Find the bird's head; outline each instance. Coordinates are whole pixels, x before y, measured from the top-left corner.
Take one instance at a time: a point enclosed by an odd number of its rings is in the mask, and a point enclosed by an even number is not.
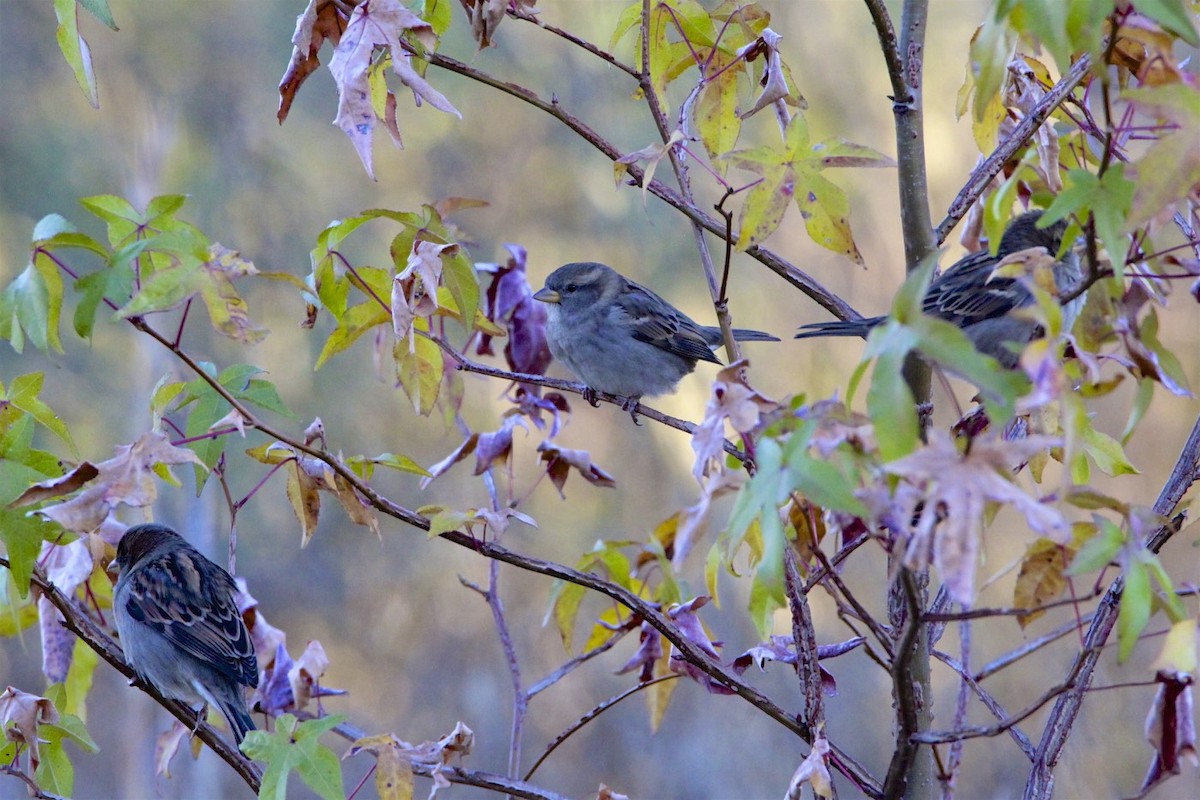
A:
[[[130,528],[124,533],[117,546],[116,557],[108,564],[107,571],[112,574],[131,569],[145,558],[153,553],[164,544],[181,538],[175,531],[165,526],[156,524],[139,524]]]
[[[623,277],[605,265],[594,262],[581,262],[567,264],[557,269],[548,276],[544,287],[533,295],[534,299],[547,303],[558,304],[564,309],[581,309],[592,306],[600,300],[615,297],[623,288]]]

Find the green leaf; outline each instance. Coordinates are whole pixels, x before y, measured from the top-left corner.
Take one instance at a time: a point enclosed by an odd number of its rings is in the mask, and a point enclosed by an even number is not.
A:
[[[5,288],[0,308],[4,308],[7,319],[0,320],[13,347],[18,353],[22,352],[25,335],[40,350],[47,351],[58,336],[50,331],[51,312],[49,292],[40,271],[31,263],[24,271]]]
[[[1140,474],[1140,470],[1130,463],[1120,443],[1106,434],[1088,425],[1083,432],[1083,447],[1099,469],[1109,476],[1116,476],[1126,474]]]
[[[428,416],[435,406],[442,383],[444,356],[438,344],[423,336],[414,336],[410,342],[403,339],[396,342],[393,349],[397,378],[413,405],[414,410],[423,416]],[[419,319],[415,322],[419,329],[424,321]]]
[[[34,777],[40,789],[57,796],[68,797],[73,794],[74,770],[69,758],[62,744],[63,732],[48,724],[38,725],[38,731],[43,741],[39,747],[41,760],[34,773]]]
[[[911,453],[919,442],[919,422],[916,414],[915,399],[903,373],[906,352],[898,348],[888,348],[877,357],[867,395],[868,412],[873,422],[881,458],[885,461],[890,461]]]
[[[1124,581],[1117,620],[1119,648],[1118,661],[1122,662],[1128,658],[1141,633],[1149,622],[1153,595],[1146,563],[1141,558],[1132,558],[1123,572]]]
[[[452,12],[453,0],[423,0],[422,7],[420,15],[422,19],[430,24],[435,34],[440,37],[449,30],[452,20]]]
[[[1126,539],[1124,531],[1112,522],[1101,517],[1095,517],[1099,533],[1087,540],[1076,555],[1067,571],[1067,575],[1077,575],[1101,569],[1115,560]]]
[[[547,618],[553,617],[566,653],[570,654],[574,652],[573,645],[574,630],[577,620],[579,609],[586,592],[585,588],[573,583],[557,580],[552,587],[550,595],[550,607],[547,613]]]
[[[470,331],[479,305],[480,291],[476,270],[462,247],[455,247],[443,251],[442,256],[443,269],[442,280],[449,290],[455,301],[465,328]]]
[[[23,509],[0,508],[0,539],[4,542],[16,588],[22,598],[28,595],[33,567],[43,542],[50,535],[61,529],[49,523],[39,516],[29,514]]]
[[[784,591],[781,568],[777,575],[765,573],[762,569],[757,572],[752,583],[748,605],[748,611],[760,637],[766,639],[773,630],[775,611],[787,605]]]
[[[81,204],[89,211],[106,222],[109,242],[113,247],[121,247],[129,242],[125,241],[139,229],[140,214],[127,200],[115,195],[96,195],[80,199]]]
[[[77,82],[93,108],[99,108],[98,96],[93,65],[89,47],[78,31],[78,14],[75,0],[54,0],[54,8],[58,23],[56,37],[60,50],[75,76]]]
[[[1101,177],[1082,169],[1068,170],[1062,191],[1046,210],[1041,224],[1048,225],[1073,213],[1082,219],[1090,213],[1094,219],[1097,233],[1109,255],[1116,270],[1121,276],[1126,254],[1127,244],[1124,235],[1129,229],[1127,221],[1137,185],[1124,177],[1124,164],[1114,164]]]
[[[292,770],[297,771],[308,786],[323,798],[344,798],[340,762],[333,751],[319,744],[318,737],[344,720],[345,716],[337,715],[298,723],[295,715],[285,714],[277,718],[274,732],[251,731],[242,743],[242,751],[253,759],[264,762],[267,766],[262,779],[259,797],[286,800],[288,776]]]
[[[328,338],[314,366],[314,370],[319,369],[331,357],[347,349],[364,334],[379,325],[392,322],[389,310],[373,300],[369,300],[351,307],[338,319],[338,325]]]
[[[30,373],[14,378],[4,398],[11,404],[27,414],[61,439],[69,446],[73,455],[78,457],[78,451],[67,426],[57,414],[43,401],[38,397],[43,387],[45,376],[41,373]]]
[[[805,227],[812,241],[824,248],[845,256],[859,266],[864,263],[851,233],[849,221],[850,206],[848,197],[842,189],[811,168],[797,168],[795,185],[793,191],[795,201],[805,222]]]
[[[99,655],[80,638],[75,644],[67,677],[64,685],[64,700],[59,709],[65,714],[60,723],[64,728],[72,730],[72,736],[78,740],[78,735],[81,730],[85,742],[90,743],[93,749],[99,749],[88,735],[84,725],[87,715],[87,699],[92,687],[95,669],[99,662]]]
[[[854,494],[858,483],[838,467],[835,461],[813,456],[808,450],[808,441],[815,428],[809,422],[790,439],[784,449],[784,458],[792,483],[785,495],[790,495],[792,490],[799,490],[808,499],[822,508],[841,511],[857,516],[867,516],[868,510]]]
[[[78,0],[79,5],[87,10],[108,27],[115,31],[119,30],[109,8],[107,0]]]
[[[743,122],[737,112],[737,78],[742,71],[728,66],[734,61],[731,56],[718,52],[708,70],[717,76],[706,81],[700,91],[694,113],[694,120],[697,132],[710,157],[716,159],[732,150],[738,139]]]

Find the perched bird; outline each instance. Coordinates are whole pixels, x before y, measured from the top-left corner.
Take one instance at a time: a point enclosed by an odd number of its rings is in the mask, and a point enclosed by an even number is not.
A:
[[[129,529],[120,540],[110,569],[120,569],[113,600],[116,625],[126,660],[144,682],[154,686],[162,695],[189,703],[203,702],[218,707],[227,718],[236,741],[240,743],[247,731],[255,729],[243,696],[243,686],[256,687],[259,681],[254,647],[234,599],[236,585],[228,572],[209,560],[172,529],[158,524],[140,524]]]
[[[671,393],[683,376],[693,371],[698,359],[720,364],[712,349],[722,343],[720,328],[699,325],[652,291],[629,280],[600,262],[569,263],[553,271],[533,298],[548,304],[547,338],[551,354],[593,391],[584,397],[595,404],[594,391],[629,397],[625,410],[632,412],[639,397]],[[779,341],[776,337],[754,330],[734,329],[734,338],[740,341]]]
[[[1020,349],[1036,335],[1038,327],[1034,321],[1008,313],[1033,302],[1032,295],[1017,279],[991,276],[999,261],[1013,254],[1030,248],[1043,247],[1052,257],[1058,252],[1068,222],[1061,220],[1045,228],[1037,227],[1042,211],[1031,211],[1017,217],[1006,228],[996,254],[992,255],[986,250],[968,254],[931,282],[923,301],[923,312],[953,323],[964,331],[978,351],[995,358],[1008,369],[1016,366]],[[794,338],[826,336],[866,336],[870,330],[883,322],[887,317],[878,316],[851,321],[831,321],[803,325]],[[1069,250],[1052,268],[1059,289],[1069,288],[1081,278],[1079,261]],[[1083,296],[1074,299],[1064,306],[1064,324],[1068,329],[1084,303]]]

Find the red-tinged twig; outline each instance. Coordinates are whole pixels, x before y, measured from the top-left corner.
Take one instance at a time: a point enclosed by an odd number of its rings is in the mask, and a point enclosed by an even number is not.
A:
[[[1010,158],[1027,143],[1041,125],[1083,80],[1090,68],[1091,58],[1085,53],[1071,68],[1038,102],[1030,113],[1013,130],[1010,136],[1000,143],[972,172],[963,188],[948,207],[947,215],[938,225],[935,231],[937,244],[943,243],[951,231],[983,193]]]
[[[531,557],[508,550],[495,542],[481,541],[466,532],[456,530],[440,534],[440,538],[471,550],[483,557],[503,561],[525,570],[570,582],[607,596],[641,617],[670,641],[687,661],[729,688],[769,717],[803,738],[803,729],[793,717],[764,695],[741,680],[723,665],[713,661],[664,614],[650,603],[632,592],[590,573],[584,573],[561,564]],[[377,511],[421,530],[428,531],[430,523],[427,518],[390,500],[364,481],[339,458],[323,449],[317,449],[259,420],[250,409],[184,351],[175,347],[140,318],[132,318],[129,322],[168,349],[246,419],[246,425],[261,432],[294,449],[320,460],[352,487],[366,503]],[[870,797],[880,797],[880,784],[863,766],[831,744],[836,759],[835,766],[854,781]]]
[[[1057,699],[1045,726],[1023,794],[1026,800],[1049,798],[1054,786],[1053,772],[1078,717],[1086,691],[1094,675],[1100,652],[1116,624],[1120,597],[1125,583],[1119,576],[1109,588],[1096,611],[1085,637],[1084,645],[1071,668],[1071,674],[1078,676],[1075,688]],[[1176,463],[1154,506],[1154,511],[1164,517],[1171,515],[1186,492],[1200,477],[1200,419],[1197,419]],[[1162,526],[1148,539],[1147,548],[1155,553],[1178,532],[1182,519],[1176,518],[1171,524]]]
[[[681,677],[677,674],[670,674],[657,677],[638,684],[604,701],[589,711],[555,738],[547,747],[543,753],[525,774],[524,779],[528,781],[549,755],[571,736],[602,713],[628,697],[652,685]]]

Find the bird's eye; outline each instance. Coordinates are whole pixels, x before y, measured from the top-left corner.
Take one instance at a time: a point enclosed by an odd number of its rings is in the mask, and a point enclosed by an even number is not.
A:
[[[572,293],[579,289],[577,285],[573,283],[569,283],[564,287],[564,291],[568,293]]]

